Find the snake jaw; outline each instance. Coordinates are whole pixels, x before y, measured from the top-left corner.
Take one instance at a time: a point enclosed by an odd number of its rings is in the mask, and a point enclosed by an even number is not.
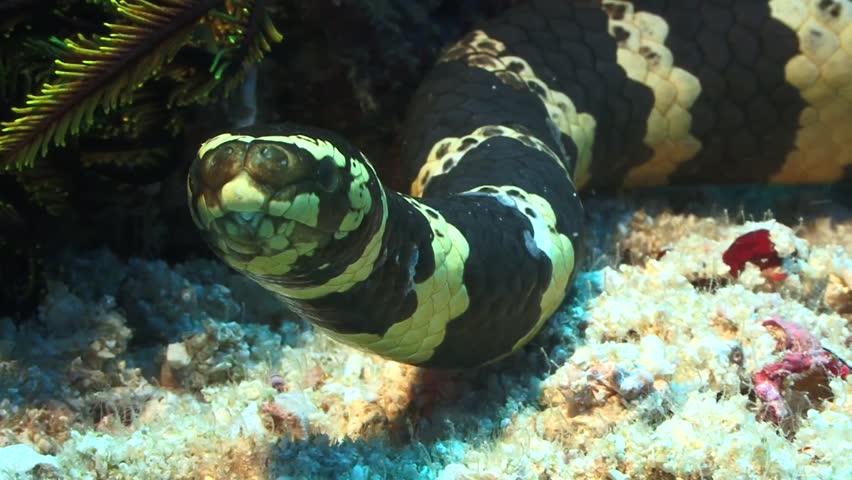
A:
[[[325,232],[318,228],[319,206],[320,200],[318,196],[309,192],[311,186],[299,185],[289,186],[271,197],[243,171],[216,192],[205,191],[198,195],[193,203],[194,218],[201,219],[197,223],[224,257],[234,256],[242,262],[249,256],[271,256],[292,247],[305,251],[310,250],[305,245],[325,246],[332,237],[333,232]]]

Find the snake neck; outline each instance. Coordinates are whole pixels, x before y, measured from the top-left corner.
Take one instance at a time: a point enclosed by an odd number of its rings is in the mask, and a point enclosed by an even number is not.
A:
[[[295,268],[283,275],[265,275],[249,274],[250,277],[268,289],[291,300],[318,298],[336,292],[343,292],[349,290],[368,277],[383,255],[383,243],[388,227],[388,198],[383,189],[380,189],[369,212],[365,215],[359,227],[354,231],[310,255],[300,258]]]
[[[497,359],[526,343],[558,306],[573,276],[576,251],[571,238],[555,229],[559,219],[541,197],[515,186],[484,186],[433,198],[416,198],[383,188],[384,221],[343,277],[299,289],[269,285],[292,309],[341,342],[405,363],[437,367],[473,366]],[[481,345],[470,345],[476,330],[485,324],[491,338]],[[578,203],[564,199],[566,213],[578,220],[583,211]],[[505,281],[504,270],[513,272],[510,281]],[[514,320],[509,325],[499,325],[506,317]]]

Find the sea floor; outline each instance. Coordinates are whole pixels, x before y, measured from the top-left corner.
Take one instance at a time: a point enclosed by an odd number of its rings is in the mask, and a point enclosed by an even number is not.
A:
[[[211,259],[172,265],[157,260],[121,259],[107,251],[65,252],[50,261],[57,266],[35,318],[21,322],[0,318],[0,478],[138,479],[614,479],[852,478],[852,385],[843,370],[852,358],[852,193],[849,188],[658,189],[624,196],[587,195],[590,230],[588,257],[572,298],[525,350],[501,362],[476,371],[438,372],[400,365],[334,343],[288,312],[270,294]]]

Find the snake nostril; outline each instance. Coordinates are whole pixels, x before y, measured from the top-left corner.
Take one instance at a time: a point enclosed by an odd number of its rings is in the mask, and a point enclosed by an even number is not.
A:
[[[197,159],[195,163],[197,176],[196,180],[205,185],[215,189],[221,187],[237,175],[242,167],[246,147],[239,145],[225,144],[206,153],[203,158]]]

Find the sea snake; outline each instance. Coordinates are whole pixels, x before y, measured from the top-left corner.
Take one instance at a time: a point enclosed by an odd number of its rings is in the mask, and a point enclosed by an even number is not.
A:
[[[189,209],[205,240],[226,263],[282,298],[296,312],[335,339],[399,362],[430,367],[472,367],[499,360],[524,346],[563,302],[582,259],[584,211],[576,191],[582,187],[656,185],[681,182],[835,182],[852,180],[852,0],[699,0],[644,1],[534,0],[509,9],[447,48],[414,96],[402,137],[401,159],[412,185],[408,195],[384,187],[372,165],[354,145],[328,131],[289,124],[259,125],[219,134],[202,144],[188,174]]]

